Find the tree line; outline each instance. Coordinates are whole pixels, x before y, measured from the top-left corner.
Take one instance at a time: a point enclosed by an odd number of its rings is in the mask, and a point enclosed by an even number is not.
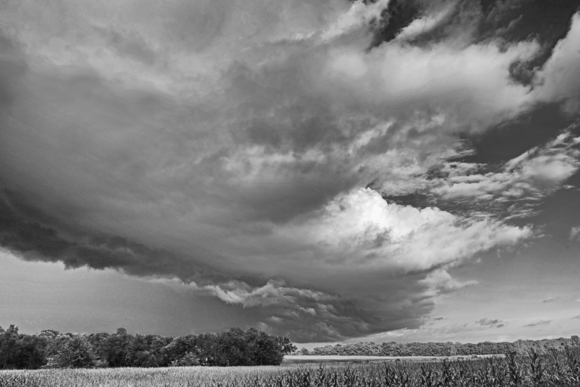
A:
[[[37,334],[30,335],[19,333],[17,326],[11,325],[6,329],[0,328],[0,369],[78,368],[111,367],[156,367],[179,366],[233,366],[278,365],[282,362],[284,355],[294,352],[296,348],[287,337],[269,335],[253,328],[245,330],[236,327],[221,333],[190,334],[178,337],[165,337],[157,335],[131,335],[123,328],[119,328],[114,334],[104,333],[83,334],[63,333],[53,330],[44,330]]]
[[[532,350],[540,354],[545,353],[552,349],[562,350],[568,347],[580,346],[579,336],[573,336],[569,339],[565,338],[536,340],[520,340],[513,342],[501,342],[461,343],[446,342],[410,343],[384,342],[386,343],[362,342],[351,344],[338,344],[315,348],[310,351],[304,348],[297,352],[298,355],[327,355],[392,356],[460,356],[481,355],[502,354],[515,352],[525,354]]]

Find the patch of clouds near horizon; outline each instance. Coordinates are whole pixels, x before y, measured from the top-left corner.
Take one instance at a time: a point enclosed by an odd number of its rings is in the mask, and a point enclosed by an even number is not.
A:
[[[30,260],[61,260],[70,267],[114,268],[133,275],[177,278],[229,304],[256,309],[256,325],[276,333],[290,333],[295,340],[331,340],[420,326],[437,296],[475,283],[453,279],[447,270],[487,250],[510,247],[534,236],[532,228],[507,225],[501,218],[479,218],[431,207],[420,209],[385,201],[377,191],[367,188],[370,182],[389,193],[465,151],[457,133],[483,133],[489,126],[517,116],[537,101],[537,92],[510,80],[510,64],[535,57],[541,47],[533,41],[507,45],[492,41],[461,46],[443,41],[423,48],[395,41],[367,50],[372,37],[366,25],[385,8],[388,0],[368,6],[340,0],[315,2],[211,1],[153,3],[57,0],[53,2],[10,1],[0,4],[0,181],[4,189],[0,200],[12,223],[0,224],[0,243]],[[492,176],[480,174],[481,180],[504,187],[489,192],[550,192],[579,167],[568,136],[559,143],[532,152],[513,167]],[[441,182],[439,196],[449,195],[455,183]],[[552,67],[547,66],[542,75],[550,88]],[[562,42],[559,53],[569,47]]]

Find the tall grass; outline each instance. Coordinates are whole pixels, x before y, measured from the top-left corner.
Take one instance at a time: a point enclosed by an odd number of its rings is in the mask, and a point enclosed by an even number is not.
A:
[[[437,363],[410,363],[400,362],[322,367],[257,367],[211,368],[202,367],[147,369],[128,368],[118,369],[17,371],[0,371],[0,387],[74,387],[78,386],[97,387],[190,387],[194,386],[205,387],[362,387],[465,387],[469,386],[482,387],[573,387],[580,386],[580,348],[568,348],[564,351],[554,351],[544,356],[532,351],[524,356],[509,353],[505,357],[463,361],[444,361]]]

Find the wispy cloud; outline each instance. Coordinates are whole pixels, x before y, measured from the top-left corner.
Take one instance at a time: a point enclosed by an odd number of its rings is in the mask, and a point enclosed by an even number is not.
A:
[[[522,327],[533,327],[538,326],[545,325],[549,324],[552,320],[539,320],[525,325]]]
[[[537,208],[542,199],[561,188],[565,181],[580,169],[580,151],[578,145],[580,138],[573,135],[571,131],[565,131],[554,139],[543,146],[532,149],[498,167],[482,164],[459,162],[447,162],[424,174],[414,176],[413,185],[407,185],[405,194],[420,194],[427,198],[427,203],[445,208],[449,205],[454,211],[469,212],[475,215],[492,215],[507,218],[529,217],[537,212]],[[384,190],[385,194],[400,194],[400,192],[390,192],[387,186]]]

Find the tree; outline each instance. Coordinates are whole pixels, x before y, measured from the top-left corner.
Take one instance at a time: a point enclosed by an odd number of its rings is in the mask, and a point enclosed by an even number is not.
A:
[[[116,334],[108,335],[101,344],[99,351],[99,355],[101,359],[106,361],[109,367],[125,367],[130,365],[132,354],[132,345],[135,338],[131,335],[127,334],[125,328],[119,328]]]
[[[250,344],[247,339],[247,332],[246,332],[239,328],[233,328],[228,331],[221,333],[215,336],[214,357],[217,366],[238,366],[253,365],[253,360],[250,351]]]
[[[253,365],[280,365],[284,356],[284,345],[280,343],[285,341],[278,337],[268,335],[264,332],[251,328],[246,333],[247,341],[249,342],[252,349],[251,353],[251,357],[253,361]]]
[[[156,367],[161,365],[163,359],[158,350],[163,347],[164,343],[158,341],[156,337],[151,335],[144,336],[137,334],[133,340],[130,355],[130,359],[127,359],[128,366],[135,367]]]
[[[292,343],[287,337],[277,337],[276,340],[277,342],[280,347],[280,349],[284,355],[294,353],[297,349],[298,348],[294,345]]]
[[[13,366],[17,369],[40,369],[47,361],[46,353],[47,341],[42,337],[34,335],[19,335],[17,342],[17,351],[12,357]]]
[[[287,337],[272,336],[252,328],[247,330],[233,328],[228,331],[216,334],[209,333],[197,335],[192,334],[175,338],[150,335],[144,336],[140,335],[132,336],[125,329],[119,328],[115,334],[101,333],[87,335],[69,334],[62,334],[57,331],[45,330],[37,335],[20,334],[13,324],[7,329],[0,328],[0,369],[36,369],[44,366],[58,368],[115,367],[153,367],[174,365],[181,366],[203,365],[218,366],[280,365],[284,356],[297,350]]]
[[[14,363],[14,359],[18,354],[18,329],[15,325],[11,325],[5,330],[0,328],[0,369],[7,369],[16,368]]]
[[[64,336],[59,345],[57,354],[49,359],[47,367],[50,368],[92,368],[95,364],[95,356],[93,352],[93,349],[86,337],[78,335],[73,336]]]
[[[186,365],[184,364],[190,362],[192,356],[199,357],[199,348],[197,348],[195,335],[188,335],[174,338],[171,342],[164,346],[161,351],[164,361],[168,365]],[[189,360],[182,360],[185,356]]]

